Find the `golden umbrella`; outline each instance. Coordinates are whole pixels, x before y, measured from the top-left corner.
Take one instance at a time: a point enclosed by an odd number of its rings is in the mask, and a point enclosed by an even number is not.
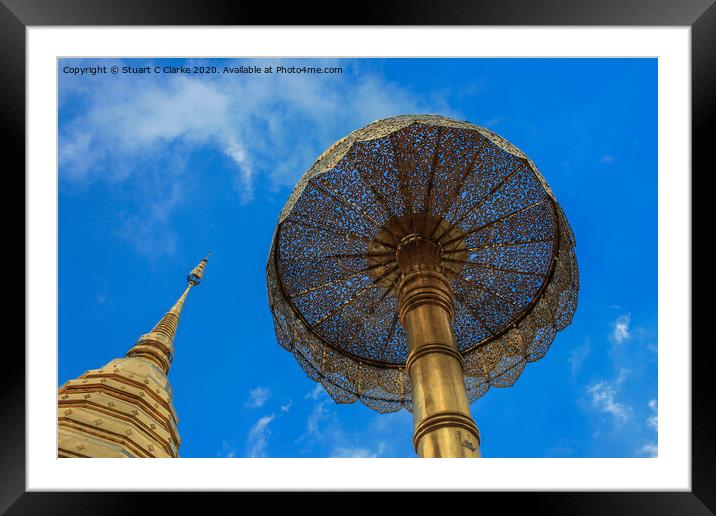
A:
[[[570,324],[576,307],[579,280],[572,231],[560,206],[533,162],[518,149],[488,129],[437,115],[407,115],[380,120],[351,133],[325,151],[299,181],[279,217],[267,266],[268,293],[278,342],[293,354],[309,377],[321,383],[338,404],[358,400],[381,413],[405,408],[414,413],[414,446],[421,457],[479,457],[479,432],[468,407],[491,387],[511,387],[527,364],[543,357],[558,331]]]

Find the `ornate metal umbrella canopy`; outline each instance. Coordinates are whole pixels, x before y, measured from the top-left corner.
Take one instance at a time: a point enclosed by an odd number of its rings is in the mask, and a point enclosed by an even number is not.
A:
[[[381,413],[405,408],[414,412],[416,430],[414,442],[420,456],[479,456],[479,435],[468,406],[491,387],[511,387],[528,363],[543,358],[558,331],[569,325],[576,307],[579,280],[572,231],[555,197],[532,161],[518,149],[486,128],[436,115],[408,115],[379,120],[350,134],[332,145],[301,178],[280,215],[267,264],[268,294],[279,344],[291,352],[308,375],[323,386],[338,403],[360,401]]]

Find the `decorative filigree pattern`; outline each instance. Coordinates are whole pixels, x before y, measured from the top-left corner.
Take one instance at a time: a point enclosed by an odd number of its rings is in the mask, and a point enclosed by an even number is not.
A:
[[[321,383],[339,404],[358,400],[380,412],[392,412],[404,407],[411,411],[411,391],[405,368],[408,353],[406,335],[398,319],[395,284],[399,277],[395,251],[402,238],[415,232],[429,237],[440,244],[442,272],[449,276],[455,304],[454,333],[464,360],[465,385],[470,402],[476,400],[491,387],[511,387],[527,363],[544,357],[556,333],[570,323],[576,307],[579,282],[572,230],[552,193],[532,161],[510,143],[485,128],[435,115],[410,115],[377,121],[348,135],[329,148],[301,178],[280,215],[267,266],[268,293],[278,342],[293,354],[308,376]]]

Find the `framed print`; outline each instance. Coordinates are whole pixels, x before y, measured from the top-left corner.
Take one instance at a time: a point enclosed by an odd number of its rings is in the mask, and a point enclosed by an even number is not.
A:
[[[57,512],[122,512],[142,504],[135,491],[477,491],[498,498],[519,494],[541,513],[599,514],[628,507],[639,515],[713,512],[713,409],[707,400],[705,349],[691,338],[691,169],[706,167],[707,127],[714,108],[716,8],[707,1],[687,6],[629,3],[607,8],[585,1],[579,10],[556,1],[549,10],[507,2],[445,7],[435,19],[419,8],[402,20],[385,5],[379,20],[365,10],[349,28],[328,20],[320,27],[300,13],[285,26],[290,9],[267,21],[266,13],[187,3],[180,7],[146,6],[9,1],[2,6],[5,139],[26,170],[26,349],[13,359],[2,404],[2,509],[17,514],[57,507]]]

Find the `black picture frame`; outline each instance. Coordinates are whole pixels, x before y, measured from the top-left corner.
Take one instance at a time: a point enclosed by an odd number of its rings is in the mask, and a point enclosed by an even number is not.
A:
[[[3,73],[0,123],[6,164],[14,157],[18,167],[25,168],[25,29],[30,26],[135,25],[281,25],[286,24],[325,25],[428,25],[681,26],[691,27],[692,119],[692,177],[714,172],[709,160],[713,145],[708,131],[715,121],[716,92],[716,0],[623,0],[617,3],[598,0],[544,0],[540,2],[526,2],[522,0],[463,0],[451,3],[397,2],[364,3],[348,17],[325,11],[318,17],[307,9],[305,3],[285,4],[279,9],[270,3],[246,2],[221,3],[215,0],[122,0],[0,0],[0,66]],[[715,414],[707,355],[711,341],[694,342],[692,349],[692,490],[688,492],[584,492],[479,493],[481,507],[487,500],[501,504],[525,502],[533,514],[712,514],[716,511]],[[25,355],[23,349],[6,341],[2,351],[5,364],[0,391],[0,511],[10,514],[104,514],[140,512],[153,493],[133,493],[25,492]],[[185,502],[185,495],[162,493],[163,511],[180,511]],[[371,510],[371,497],[353,497],[350,511],[365,513]],[[15,268],[26,261],[18,258],[16,249],[13,254]],[[203,498],[217,493],[195,493]],[[412,500],[419,503],[423,497],[415,495]]]

